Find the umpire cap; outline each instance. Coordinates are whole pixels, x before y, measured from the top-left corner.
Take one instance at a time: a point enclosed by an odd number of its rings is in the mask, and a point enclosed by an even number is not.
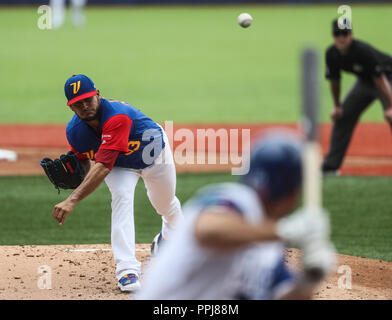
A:
[[[250,164],[248,173],[241,178],[241,182],[253,188],[261,194],[267,199],[271,201],[276,201],[296,190],[302,184],[302,165],[301,144],[299,139],[285,131],[271,131],[256,142],[250,156]]]
[[[344,34],[348,34],[352,33],[352,23],[350,19],[344,18],[342,22],[343,25],[341,26],[340,27],[338,19],[333,20],[332,25],[332,33],[335,35]]]

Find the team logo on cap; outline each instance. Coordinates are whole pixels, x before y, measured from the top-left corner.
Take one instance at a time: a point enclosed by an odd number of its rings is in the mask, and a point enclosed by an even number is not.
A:
[[[81,83],[80,79],[79,81],[72,83],[69,85],[73,87],[73,94],[76,95],[80,89],[80,81]]]

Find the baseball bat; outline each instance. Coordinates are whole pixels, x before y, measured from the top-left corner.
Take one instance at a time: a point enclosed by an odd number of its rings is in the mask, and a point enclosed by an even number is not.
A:
[[[302,53],[302,114],[302,129],[305,136],[303,159],[303,203],[305,207],[322,207],[321,175],[320,165],[321,153],[321,149],[318,140],[319,131],[318,126],[320,110],[319,95],[318,53],[314,48],[305,48]]]

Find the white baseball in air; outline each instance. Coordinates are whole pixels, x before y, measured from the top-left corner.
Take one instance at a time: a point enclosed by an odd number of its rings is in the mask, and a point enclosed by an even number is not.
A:
[[[250,26],[253,20],[252,16],[250,14],[246,13],[241,13],[238,17],[238,23],[241,27],[246,28]]]

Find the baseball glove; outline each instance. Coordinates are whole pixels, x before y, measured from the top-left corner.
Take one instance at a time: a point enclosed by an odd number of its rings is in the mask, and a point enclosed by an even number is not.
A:
[[[51,160],[50,158],[45,158],[41,160],[40,164],[44,170],[49,179],[60,193],[60,188],[65,189],[75,189],[80,185],[84,178],[86,173],[79,161],[74,153],[70,151],[65,156],[64,154],[60,156],[60,159]]]

